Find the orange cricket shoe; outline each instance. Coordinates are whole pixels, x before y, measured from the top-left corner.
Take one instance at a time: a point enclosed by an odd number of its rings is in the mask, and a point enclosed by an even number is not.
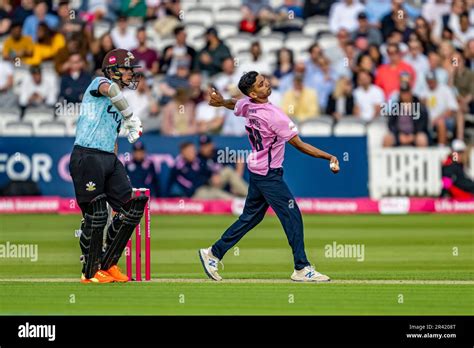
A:
[[[82,274],[81,279],[81,283],[87,284],[88,283],[110,283],[115,281],[114,277],[113,277],[105,271],[101,270],[100,270],[96,272],[94,276],[90,279],[86,278],[84,274]]]
[[[107,270],[107,273],[117,282],[127,282],[129,281],[129,277],[121,272],[120,268],[116,265],[114,265]]]

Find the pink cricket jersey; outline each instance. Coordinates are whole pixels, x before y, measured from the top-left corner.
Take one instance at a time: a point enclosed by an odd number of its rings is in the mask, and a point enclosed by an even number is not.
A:
[[[237,101],[234,110],[234,115],[245,117],[246,121],[246,128],[253,152],[247,158],[248,169],[253,173],[265,176],[270,168],[281,168],[284,160],[285,143],[299,133],[298,132],[296,126],[286,114],[280,109],[269,102],[261,104],[251,102],[249,97],[245,97]]]

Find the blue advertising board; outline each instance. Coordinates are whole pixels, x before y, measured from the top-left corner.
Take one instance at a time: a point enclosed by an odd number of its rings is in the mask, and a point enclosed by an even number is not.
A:
[[[287,143],[284,167],[284,177],[296,197],[368,197],[368,165],[366,137],[305,137],[305,141],[338,157],[340,162],[341,172],[335,176],[329,169],[328,161],[313,158],[301,153]],[[73,146],[74,138],[62,137],[0,137],[0,187],[4,186],[11,180],[32,180],[37,182],[43,195],[50,195],[66,197],[74,197],[74,192],[68,169],[69,157]],[[179,144],[188,139],[198,144],[198,136],[186,137],[168,137],[152,135],[146,135],[141,138],[146,146],[147,151],[159,169],[159,178],[160,186],[166,186],[169,168],[173,166],[175,157],[179,151]],[[227,156],[238,155],[238,150],[251,150],[247,137],[231,137],[215,136],[213,139],[217,148],[222,150]],[[128,157],[132,147],[125,138],[119,138],[119,157],[123,159]]]

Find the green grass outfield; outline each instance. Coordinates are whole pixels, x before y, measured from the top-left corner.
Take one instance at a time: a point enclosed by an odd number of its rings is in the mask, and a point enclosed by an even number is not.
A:
[[[225,278],[222,283],[211,282],[203,273],[197,252],[199,248],[209,246],[236,217],[228,216],[152,216],[152,282],[94,285],[79,284],[80,271],[78,238],[74,238],[74,231],[79,225],[79,216],[39,215],[0,215],[0,244],[38,244],[38,260],[32,263],[29,259],[0,258],[0,314],[79,314],[210,315],[215,314],[234,315],[474,315],[473,217],[466,215],[356,216],[304,216],[306,249],[310,261],[316,265],[318,270],[331,276],[334,282],[323,284],[301,284],[288,281],[292,268],[292,256],[284,233],[277,218],[269,216],[237,245],[238,249],[230,250],[224,259],[225,267],[220,273]],[[325,245],[340,244],[359,244],[364,246],[364,261],[359,261],[355,258],[330,258],[325,256]]]

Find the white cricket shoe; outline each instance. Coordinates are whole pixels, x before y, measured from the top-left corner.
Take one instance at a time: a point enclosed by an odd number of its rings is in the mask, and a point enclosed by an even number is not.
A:
[[[200,249],[199,251],[199,255],[201,262],[208,277],[216,281],[221,281],[222,277],[218,274],[218,264],[220,260],[213,255],[211,249],[211,247],[207,249]]]
[[[294,270],[293,274],[291,276],[291,280],[295,281],[304,282],[329,282],[330,280],[331,279],[327,276],[316,271],[314,267],[312,266],[307,266],[300,270]]]

